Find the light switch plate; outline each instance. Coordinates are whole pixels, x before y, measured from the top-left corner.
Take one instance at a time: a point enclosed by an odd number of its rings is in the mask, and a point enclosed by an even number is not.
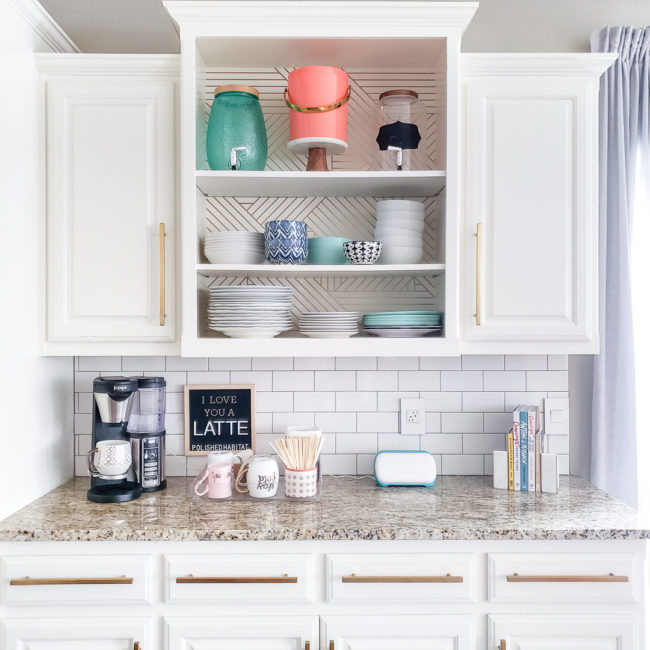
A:
[[[425,411],[425,399],[402,398],[400,401],[400,433],[407,435],[423,435],[425,431],[426,416]]]
[[[569,398],[546,398],[544,405],[544,426],[545,434],[550,435],[569,435]]]

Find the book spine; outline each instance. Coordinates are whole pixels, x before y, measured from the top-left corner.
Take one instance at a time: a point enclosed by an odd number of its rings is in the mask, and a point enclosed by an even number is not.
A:
[[[513,454],[513,433],[511,430],[507,435],[508,464],[508,490],[514,490],[514,477]]]
[[[528,491],[528,418],[527,411],[522,410],[520,413],[520,434],[521,456],[521,491]]]
[[[536,466],[535,452],[536,448],[535,442],[536,420],[536,412],[529,409],[528,414],[528,491],[535,492]]]
[[[521,458],[520,439],[520,428],[519,413],[516,409],[513,413],[513,462],[514,484],[514,490],[516,491],[521,490],[521,467],[520,462]]]
[[[535,476],[535,491],[541,492],[541,464],[542,446],[541,433],[537,432],[535,436],[536,445],[535,448],[536,475]]]

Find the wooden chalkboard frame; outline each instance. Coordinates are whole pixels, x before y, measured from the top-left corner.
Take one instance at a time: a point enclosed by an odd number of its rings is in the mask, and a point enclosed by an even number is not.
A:
[[[255,384],[186,384],[184,387],[184,413],[185,429],[184,433],[185,441],[185,456],[206,456],[211,452],[208,450],[192,451],[190,448],[191,433],[190,424],[192,420],[190,409],[190,395],[191,391],[212,391],[219,393],[235,390],[250,390],[250,447],[253,452],[255,451]]]

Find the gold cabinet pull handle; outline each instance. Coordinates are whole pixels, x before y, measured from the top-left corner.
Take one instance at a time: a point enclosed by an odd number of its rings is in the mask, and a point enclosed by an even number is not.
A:
[[[499,650],[507,650],[506,646],[506,642],[503,638],[502,640],[501,638],[499,646]]]
[[[330,641],[329,644],[329,650],[335,650],[335,648],[334,641]]]
[[[482,253],[482,223],[476,223],[476,289],[475,322],[477,326],[481,325],[481,279]]]
[[[305,644],[304,649],[306,650],[310,650],[310,641],[305,641]]]
[[[601,582],[614,583],[624,583],[629,582],[629,576],[618,576],[612,573],[605,575],[521,575],[514,573],[506,577],[507,582],[524,583],[549,583],[556,582],[565,583],[578,582],[597,583]]]
[[[134,579],[125,575],[115,578],[31,578],[27,576],[22,579],[14,579],[10,580],[10,586],[16,586],[69,585],[100,585],[123,584],[133,584]]]
[[[159,258],[160,262],[159,267],[160,276],[159,280],[160,292],[160,301],[159,299],[160,311],[159,315],[160,319],[159,322],[160,326],[164,326],[166,321],[165,306],[165,266],[166,262],[165,257],[165,239],[166,237],[165,224],[160,222],[159,227],[159,245],[160,249]]]
[[[449,574],[438,576],[357,576],[355,573],[347,576],[342,576],[342,583],[463,583],[463,576],[456,576]]]
[[[237,576],[228,577],[216,576],[210,576],[202,577],[190,575],[176,578],[176,584],[275,584],[298,583],[297,577],[284,574],[283,576],[271,577],[259,577]]]
[[[141,650],[141,646],[139,642],[135,641],[137,642],[134,642],[133,650]]]

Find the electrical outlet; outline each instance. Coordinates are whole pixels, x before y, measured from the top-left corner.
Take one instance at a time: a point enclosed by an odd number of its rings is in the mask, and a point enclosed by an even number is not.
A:
[[[400,433],[406,435],[423,435],[425,432],[425,399],[420,399],[402,398],[400,401]]]

